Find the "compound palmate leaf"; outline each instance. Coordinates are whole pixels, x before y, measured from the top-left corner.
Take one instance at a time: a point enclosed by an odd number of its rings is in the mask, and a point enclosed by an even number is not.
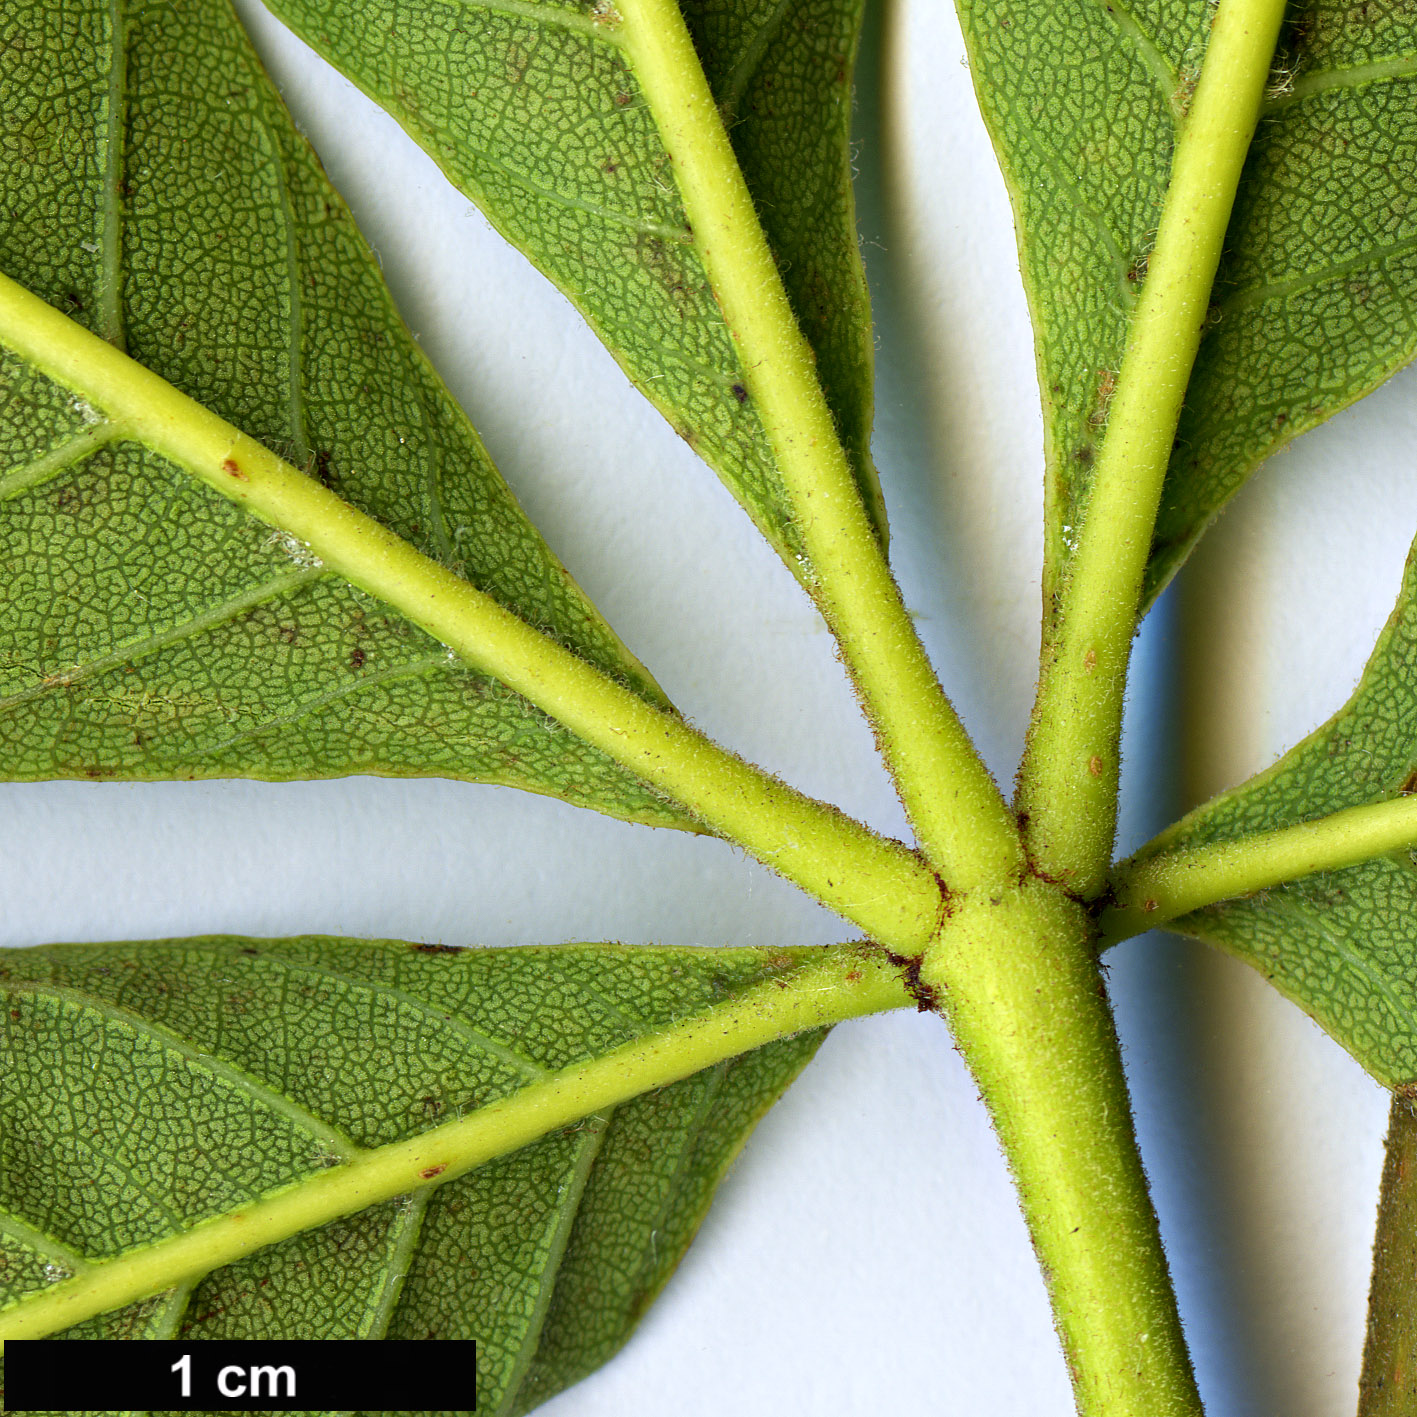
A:
[[[1319,873],[1245,898],[1225,901],[1181,918],[1166,927],[1210,941],[1251,963],[1338,1039],[1379,1080],[1394,1087],[1417,1079],[1417,851],[1405,848],[1347,869]],[[1206,804],[1151,844],[1148,855],[1172,848],[1201,847],[1311,820],[1345,808],[1390,800],[1414,790],[1417,775],[1417,556],[1409,559],[1400,599],[1352,698],[1334,717],[1264,773]]]
[[[1417,16],[1410,5],[1307,0],[1292,7],[1230,228],[1208,328],[1189,389],[1155,535],[1147,585],[1148,599],[1163,587],[1215,514],[1266,455],[1387,379],[1417,351]],[[1172,147],[1197,77],[1214,8],[1199,0],[959,0],[979,97],[1011,190],[1034,323],[1047,445],[1050,594],[1060,589],[1107,417],[1108,403],[1167,185]]]
[[[620,18],[611,0],[431,0],[412,7],[385,0],[342,6],[304,0],[271,0],[269,8],[392,114],[508,239],[570,296],[637,385],[715,469],[797,574],[804,570],[797,533],[733,343],[684,215],[670,153],[614,31]],[[850,81],[863,9],[860,0],[689,0],[682,8],[800,325],[816,356],[817,372],[863,495],[884,535],[884,518],[869,450],[872,398],[872,348],[866,288],[857,246],[849,162]]]
[[[263,74],[225,0],[196,4],[47,1],[0,8],[0,86],[6,94],[0,186],[0,269],[271,447],[555,639],[657,703],[663,696],[590,606],[516,505],[466,419],[400,324],[371,253]],[[272,532],[125,435],[125,430],[0,348],[0,558],[7,598],[0,624],[0,770],[7,778],[252,776],[275,779],[349,773],[433,774],[515,784],[637,820],[684,825],[662,798],[494,680],[467,669],[419,629],[325,570],[293,538]]]
[[[768,988],[776,998],[817,951],[684,950],[582,945],[546,949],[474,950],[313,937],[269,941],[224,937],[136,944],[53,946],[0,952],[0,1336],[29,1303],[112,1265],[132,1264],[176,1234],[209,1231],[273,1193],[288,1200],[410,1136],[437,1145],[438,1131],[595,1060]],[[522,1413],[600,1364],[623,1342],[687,1248],[719,1180],[756,1122],[817,1049],[820,1029],[780,1040],[613,1107],[603,1107],[448,1181],[428,1165],[410,1192],[308,1228],[209,1273],[189,1275],[67,1329],[67,1337],[349,1337],[476,1338],[478,1413]]]

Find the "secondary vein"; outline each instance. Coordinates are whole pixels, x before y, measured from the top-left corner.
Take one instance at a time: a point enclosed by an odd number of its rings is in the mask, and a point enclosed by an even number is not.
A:
[[[1401,54],[1350,67],[1311,71],[1298,77],[1287,91],[1274,96],[1265,104],[1266,113],[1275,112],[1317,93],[1338,89],[1356,89],[1384,81],[1405,79],[1417,76],[1417,54]]]
[[[385,1266],[383,1282],[357,1336],[368,1339],[378,1339],[387,1337],[402,1294],[408,1271],[417,1248],[432,1191],[422,1190],[398,1202],[400,1209],[391,1228],[392,1241]]]
[[[200,1276],[286,1238],[388,1200],[451,1181],[491,1159],[518,1149],[553,1131],[781,1038],[857,1016],[913,1003],[897,970],[880,955],[846,947],[826,950],[790,976],[777,975],[687,1019],[674,1023],[413,1137],[354,1154],[348,1162],[319,1171],[250,1204],[91,1266],[88,1271],[0,1310],[0,1341],[46,1335]]]
[[[1384,245],[1372,247],[1347,260],[1339,262],[1283,280],[1262,283],[1238,289],[1228,294],[1218,307],[1220,316],[1249,309],[1272,300],[1279,300],[1326,283],[1392,257],[1404,255],[1417,248],[1417,237],[1411,237]]]
[[[83,1272],[89,1267],[89,1262],[77,1252],[7,1210],[0,1209],[0,1235],[6,1235],[48,1260],[76,1274]]]
[[[723,82],[718,98],[724,125],[731,128],[738,117],[743,94],[761,64],[769,45],[787,15],[797,0],[778,0],[772,10],[753,33]]]
[[[281,1115],[335,1156],[348,1160],[360,1150],[348,1135],[235,1065],[197,1047],[177,1033],[97,995],[71,987],[28,981],[7,981],[0,985],[0,993],[20,994],[48,998],[66,1006],[94,1012],[186,1060],[190,1064],[234,1086],[271,1111]]]
[[[291,973],[304,973],[333,981],[350,990],[396,1001],[416,1013],[457,1034],[476,1049],[505,1064],[525,1080],[543,1081],[552,1075],[550,1071],[506,1043],[490,1036],[459,1017],[434,1008],[395,986],[358,979],[321,965],[269,955],[262,958],[263,967],[278,968]]]
[[[1120,0],[1094,0],[1115,26],[1118,32],[1129,40],[1139,59],[1151,76],[1174,122],[1178,122],[1186,115],[1181,98],[1179,75],[1162,53],[1155,39]]]
[[[0,502],[11,500],[35,490],[86,459],[101,448],[121,439],[125,433],[122,423],[107,420],[100,420],[24,466],[12,470],[0,478]]]
[[[128,113],[127,73],[128,51],[126,0],[110,0],[108,11],[111,53],[104,129],[99,301],[98,321],[100,334],[119,349],[126,348],[124,309],[122,286],[124,183]]]
[[[584,1198],[587,1185],[600,1152],[614,1112],[609,1108],[605,1114],[588,1118],[577,1135],[574,1160],[557,1200],[555,1220],[540,1267],[532,1309],[521,1343],[505,1384],[505,1395],[495,1415],[502,1417],[514,1408],[519,1392],[537,1352],[564,1259]]]
[[[321,578],[325,573],[319,569],[303,569],[264,581],[178,624],[121,645],[109,653],[45,676],[28,688],[0,699],[0,713],[60,689],[87,680],[123,665],[134,663],[174,644],[192,638],[231,621],[243,613]]]
[[[284,155],[275,132],[263,114],[257,114],[257,120],[266,138],[277,199],[272,208],[278,213],[284,232],[284,250],[286,266],[287,334],[287,404],[293,461],[301,465],[308,463],[311,453],[305,409],[303,360],[304,310],[301,269],[297,239],[297,231]]]

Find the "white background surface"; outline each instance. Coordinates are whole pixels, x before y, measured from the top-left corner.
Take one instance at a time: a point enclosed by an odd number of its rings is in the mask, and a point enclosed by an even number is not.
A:
[[[621,1358],[544,1410],[558,1417],[634,1417],[638,1414],[937,1414],[1032,1417],[1072,1410],[1040,1283],[989,1128],[942,1024],[911,1014],[843,1026],[751,1142],[679,1273]],[[897,835],[905,826],[819,620],[714,477],[632,390],[565,301],[530,271],[392,124],[248,1],[243,7],[282,89],[379,254],[407,319],[483,433],[507,480],[591,596],[697,725],[802,787]],[[495,945],[580,939],[746,944],[827,942],[850,932],[729,845],[614,822],[515,791],[437,782],[349,781],[299,784],[53,784],[0,787],[7,829],[0,869],[4,944],[229,931],[261,935],[315,931]],[[861,114],[862,217],[880,324],[879,458],[893,520],[895,565],[946,683],[1001,779],[1012,777],[1030,700],[1037,643],[1042,444],[1029,338],[1005,197],[976,111],[953,17],[939,0],[904,0],[871,34]],[[1112,968],[1145,1139],[1212,1417],[1339,1417],[1352,1412],[1385,1101],[1332,1044],[1237,965],[1154,939],[1123,947]],[[1417,511],[1411,378],[1402,379],[1273,462],[1225,517],[1145,641],[1137,702],[1155,710],[1183,674],[1172,722],[1132,740],[1131,845],[1175,814],[1178,794],[1210,791],[1260,767],[1329,714],[1348,692],[1394,595]]]

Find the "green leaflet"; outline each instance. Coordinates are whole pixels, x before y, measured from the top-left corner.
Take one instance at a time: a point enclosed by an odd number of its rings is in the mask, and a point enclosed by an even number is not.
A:
[[[1417,352],[1417,186],[1411,156],[1417,137],[1417,16],[1409,6],[1319,0],[1295,8],[1238,198],[1207,332],[1197,361],[1155,533],[1145,599],[1158,594],[1218,510],[1264,457],[1383,381]],[[1048,463],[1047,591],[1055,604],[1086,498],[1090,468],[1106,428],[1107,404],[1167,183],[1172,144],[1198,70],[1211,10],[1206,0],[959,0],[977,91],[1012,194],[1036,340]]]
[[[314,1190],[377,1149],[422,1136],[438,1157],[438,1129],[528,1092],[658,1031],[665,1039],[709,1010],[750,1009],[757,985],[772,1005],[815,967],[849,953],[861,978],[860,951],[673,950],[594,945],[487,951],[312,937],[272,941],[220,937],[155,943],[48,947],[0,952],[0,1136],[0,1336],[31,1297],[116,1255],[120,1264],[203,1222],[221,1232],[221,1218],[266,1196]],[[600,1364],[622,1344],[689,1244],[718,1181],[758,1119],[817,1049],[819,1029],[728,1059],[733,1023],[718,1021],[716,1065],[670,1085],[576,1119],[574,1106],[530,1142],[436,1185],[416,1179],[406,1193],[311,1227],[207,1274],[160,1273],[147,1297],[79,1323],[73,1337],[473,1337],[479,1340],[478,1412],[522,1413]]]
[[[370,252],[259,68],[228,6],[70,0],[8,7],[0,18],[0,78],[6,97],[6,161],[0,165],[0,268],[246,430],[551,636],[660,704],[663,696],[586,601],[513,501],[470,426],[399,321]],[[275,779],[351,773],[432,774],[514,784],[636,820],[685,825],[660,797],[495,681],[456,662],[422,631],[317,566],[298,543],[254,522],[18,359],[0,350],[0,557],[8,595],[0,653],[0,748],[7,778],[252,776]]]
[[[1414,1302],[1414,1285],[1417,1281],[1417,1121],[1410,1098],[1395,1097],[1391,1109],[1374,1252],[1368,1319],[1357,1417],[1402,1417],[1417,1406],[1417,1308]]]
[[[387,0],[335,6],[319,0],[271,0],[269,8],[392,114],[505,235],[572,299],[632,379],[717,472],[798,576],[808,572],[770,447],[746,389],[742,368],[684,216],[668,152],[616,37],[618,14],[609,0],[436,0],[410,8]],[[690,0],[683,11],[766,232],[861,491],[883,537],[886,523],[869,451],[872,404],[872,351],[867,292],[857,247],[849,163],[850,78],[862,12],[858,0],[743,0],[722,4]]]
[[[1417,1079],[1417,862],[1417,852],[1402,850],[1344,870],[1316,874],[1247,898],[1225,901],[1190,914],[1166,926],[1212,942],[1251,963],[1330,1032],[1379,1080],[1391,1086]],[[1389,800],[1412,789],[1417,762],[1417,557],[1410,556],[1399,600],[1350,701],[1329,721],[1263,773],[1204,805],[1151,844],[1147,857],[1169,848],[1201,846],[1321,817],[1343,808]]]

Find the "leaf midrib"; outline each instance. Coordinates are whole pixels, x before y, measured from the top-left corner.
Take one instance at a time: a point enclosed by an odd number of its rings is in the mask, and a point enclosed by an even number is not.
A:
[[[314,1172],[260,1199],[106,1260],[92,1262],[86,1272],[0,1309],[0,1346],[6,1337],[39,1337],[198,1277],[278,1241],[380,1203],[451,1181],[488,1161],[638,1095],[676,1082],[781,1038],[863,1014],[912,1004],[897,971],[882,957],[849,947],[829,947],[788,974],[768,975],[719,1004],[710,1005],[440,1125],[401,1140],[354,1152],[349,1161]]]
[[[0,274],[0,343],[103,414],[127,419],[134,439],[266,524],[299,540],[333,573],[401,614],[471,666],[550,714],[575,736],[639,777],[703,826],[724,834],[898,951],[918,949],[934,929],[940,910],[940,882],[909,848],[876,835],[858,821],[803,795],[712,742],[639,689],[544,633],[506,605],[146,368],[109,345],[11,278]],[[892,616],[903,614],[838,442],[840,506],[854,551],[868,552],[850,589],[852,613],[858,616],[880,600],[870,586],[883,577]],[[949,706],[923,726],[910,714],[912,752],[954,761],[971,750]],[[883,677],[887,666],[938,687],[911,627],[908,644],[872,645],[874,675]],[[975,756],[961,796],[980,773],[992,801],[999,794]],[[828,505],[828,522],[844,529]]]

